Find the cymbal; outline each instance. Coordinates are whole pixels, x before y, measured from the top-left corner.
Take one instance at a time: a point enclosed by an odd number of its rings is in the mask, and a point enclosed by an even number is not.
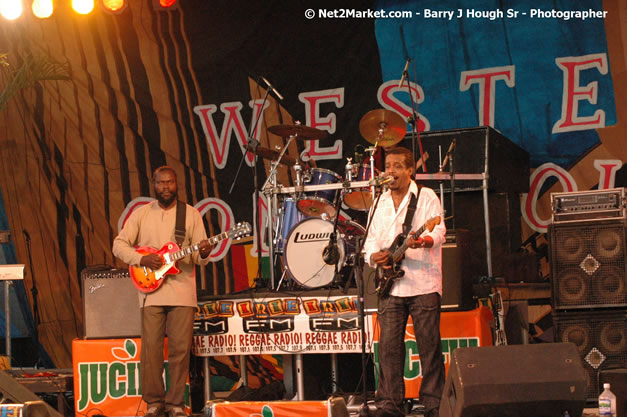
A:
[[[305,140],[314,140],[323,139],[327,137],[328,133],[322,130],[298,124],[286,124],[282,125],[277,125],[269,127],[268,130],[272,133],[279,136],[284,137],[294,136],[298,139]]]
[[[361,118],[359,126],[362,137],[372,144],[376,144],[378,140],[378,145],[385,147],[392,146],[398,143],[404,138],[406,131],[406,122],[398,113],[384,109],[376,109],[368,112]]]
[[[280,153],[279,151],[264,147],[258,145],[256,149],[256,154],[265,159],[271,160],[273,161],[278,160]],[[292,167],[296,162],[295,158],[285,153],[281,159],[281,164]]]

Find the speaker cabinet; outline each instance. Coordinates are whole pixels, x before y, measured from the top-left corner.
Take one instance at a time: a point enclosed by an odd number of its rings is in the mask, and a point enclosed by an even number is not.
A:
[[[555,341],[560,342],[569,342],[575,345],[586,372],[587,398],[593,400],[597,398],[601,391],[601,384],[599,376],[600,371],[610,369],[627,368],[627,310],[604,310],[599,311],[586,311],[554,313],[553,318],[555,329]]]
[[[459,348],[453,351],[451,362],[440,406],[440,417],[467,417],[490,416],[514,417],[527,416],[562,416],[567,409],[571,417],[581,416],[585,401],[586,378],[577,349],[573,344],[560,343],[531,345],[492,346],[469,348]]]
[[[85,339],[104,338],[116,338],[137,337],[141,336],[141,317],[139,305],[138,291],[133,285],[126,269],[117,269],[96,270],[92,268],[86,268],[81,272],[83,311],[83,335]]]
[[[467,273],[469,268],[470,239],[467,231],[458,229],[452,242],[448,241],[451,236],[447,236],[447,243],[442,245],[442,280],[443,290],[441,303],[443,311],[472,309],[473,305],[472,292],[472,280],[471,275]]]
[[[623,219],[552,224],[549,230],[551,249],[551,271],[553,294],[553,305],[555,310],[610,307],[627,307],[627,276],[625,238],[625,224]]]
[[[492,262],[493,276],[504,277],[508,266],[508,257],[522,245],[522,235],[520,201],[519,195],[515,193],[489,193],[488,198]],[[459,235],[460,230],[466,232],[469,243],[464,273],[471,278],[488,275],[486,248],[485,222],[483,196],[481,192],[456,193],[454,198],[455,210],[455,227]],[[445,195],[445,207],[450,210],[450,195]],[[447,228],[451,229],[451,225],[447,223]],[[449,210],[446,215],[452,215]]]

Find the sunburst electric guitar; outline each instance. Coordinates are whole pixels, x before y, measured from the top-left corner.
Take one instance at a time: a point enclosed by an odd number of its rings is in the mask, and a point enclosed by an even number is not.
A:
[[[135,287],[140,291],[146,293],[151,293],[159,289],[165,280],[167,275],[177,275],[180,271],[177,266],[177,262],[186,256],[199,250],[199,245],[197,244],[181,249],[175,242],[168,242],[160,249],[155,249],[151,247],[144,247],[136,248],[136,251],[142,255],[147,255],[153,253],[158,255],[162,258],[163,264],[157,271],[143,266],[133,265],[129,267],[130,276]],[[210,244],[213,245],[225,239],[238,239],[251,233],[251,227],[249,223],[245,222],[241,222],[226,232],[213,236],[208,239]]]
[[[411,236],[416,239],[427,230],[432,231],[435,226],[441,223],[441,216],[436,216],[426,221],[425,224],[416,231],[410,233],[408,237],[401,233],[396,236],[392,244],[388,249],[391,254],[391,260],[385,265],[379,265],[376,270],[376,292],[382,297],[386,297],[389,293],[391,287],[395,280],[403,276],[404,272],[400,267],[405,252],[408,248],[408,239]]]

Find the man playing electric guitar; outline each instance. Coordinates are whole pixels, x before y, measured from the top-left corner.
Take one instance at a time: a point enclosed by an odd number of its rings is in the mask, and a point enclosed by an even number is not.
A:
[[[198,246],[198,250],[178,260],[179,273],[167,277],[156,291],[149,293],[138,292],[142,316],[141,383],[142,398],[148,405],[145,417],[163,417],[167,411],[170,417],[185,417],[184,396],[189,367],[193,328],[194,311],[197,306],[195,271],[194,264],[207,265],[212,247],[207,238],[201,215],[193,206],[178,202],[178,192],[176,173],[171,167],[163,166],[154,171],[153,180],[156,200],[136,209],[126,222],[113,244],[113,254],[128,265],[138,265],[156,272],[164,263],[164,258],[156,253],[137,252],[134,246],[160,248],[166,243],[176,241],[180,247]],[[168,338],[168,355],[170,382],[169,391],[165,392],[162,375],[164,369],[163,352],[166,333]]]
[[[441,246],[445,239],[446,228],[441,221],[429,231],[415,237],[408,232],[416,232],[431,219],[441,217],[441,207],[438,197],[431,189],[424,187],[419,188],[413,180],[415,166],[411,152],[404,148],[386,148],[385,175],[393,177],[387,192],[383,193],[372,217],[369,233],[365,245],[365,258],[372,267],[390,267],[392,255],[388,249],[399,234],[407,235],[405,256],[400,265],[404,274],[393,281],[388,295],[379,297],[377,318],[380,330],[379,349],[379,383],[375,398],[378,416],[404,416],[402,406],[405,394],[403,377],[405,356],[404,339],[407,319],[411,314],[420,359],[423,379],[420,390],[420,401],[425,406],[425,417],[438,416],[440,399],[444,383],[444,366],[442,359],[440,332],[440,311],[442,288],[441,257]]]

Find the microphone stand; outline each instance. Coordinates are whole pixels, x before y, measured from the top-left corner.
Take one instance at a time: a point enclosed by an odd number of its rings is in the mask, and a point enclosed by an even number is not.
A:
[[[241,159],[232,184],[229,190],[229,194],[231,194],[236,183],[241,167],[248,151],[254,154],[252,170],[253,170],[254,198],[254,214],[257,226],[255,231],[256,235],[258,262],[257,275],[254,281],[254,288],[263,288],[266,284],[262,276],[262,257],[261,234],[262,227],[261,222],[259,219],[259,206],[258,201],[259,197],[258,174],[258,169],[257,164],[258,156],[256,152],[260,142],[253,137],[257,125],[260,119],[271,88],[268,87],[265,92],[259,113],[255,119],[253,126],[248,135],[246,147]]]
[[[448,155],[449,159],[450,184],[451,190],[450,188],[451,214],[451,230],[455,231],[455,207],[454,203],[455,187],[455,178],[454,159],[454,155],[455,149],[449,151]]]
[[[30,268],[31,274],[32,285],[31,292],[33,300],[33,316],[35,324],[33,337],[38,354],[37,367],[42,364],[40,349],[41,349],[39,341],[38,332],[38,327],[41,322],[39,311],[38,302],[38,291],[33,267],[31,251],[31,240],[29,235],[24,229],[24,234],[26,238],[26,243],[28,254]],[[8,298],[8,292],[7,295]]]
[[[445,166],[449,162],[450,188],[450,196],[451,216],[449,217],[451,220],[451,232],[455,229],[454,203],[455,183],[454,157],[454,153],[456,146],[456,138],[454,138],[449,146],[445,159],[440,163],[439,173],[442,173]],[[444,202],[443,179],[440,182],[441,203],[444,208]],[[446,213],[445,209],[442,211]],[[441,153],[441,147],[440,150]]]
[[[338,284],[337,280],[339,275],[338,266],[340,256],[339,249],[337,242],[337,235],[340,212],[341,191],[339,189],[336,195],[335,203],[336,215],[334,221],[334,226],[331,234],[329,238],[329,242],[323,251],[323,259],[325,263],[329,265],[333,264],[335,265],[335,269],[333,281],[334,284]],[[344,185],[346,186],[346,182]]]
[[[418,116],[415,108],[417,105],[414,100],[413,94],[411,88],[411,84],[408,76],[407,75],[406,80],[407,89],[410,97],[410,101],[412,114],[408,119],[408,123],[412,126],[411,134],[412,132],[412,154],[414,157],[414,161],[423,160],[422,167],[423,173],[426,173],[426,164],[424,158],[424,152],[421,139],[420,134],[417,127],[418,121]],[[416,150],[416,144],[418,144],[420,153],[420,157],[419,159]]]
[[[370,227],[380,199],[383,192],[381,191],[375,200],[373,208],[369,216],[363,238],[357,242],[356,261],[353,267],[353,274],[358,288],[359,306],[359,324],[361,331],[361,348],[362,386],[363,404],[359,411],[359,417],[370,417],[367,396],[367,356],[366,352],[365,311],[364,301],[365,299],[365,288],[366,286],[364,281],[362,264],[363,260],[362,253],[363,247],[366,241]]]

